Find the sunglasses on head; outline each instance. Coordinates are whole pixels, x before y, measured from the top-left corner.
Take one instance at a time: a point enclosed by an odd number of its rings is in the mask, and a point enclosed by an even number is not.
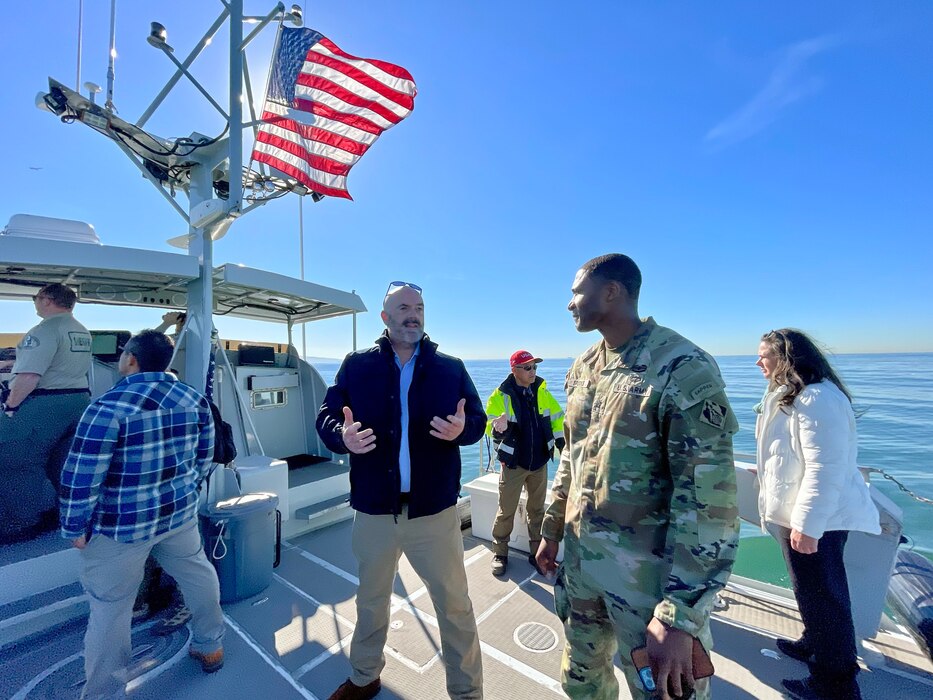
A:
[[[411,288],[420,294],[423,294],[423,289],[419,286],[415,284],[410,282],[400,281],[393,281],[389,283],[385,296],[387,297],[393,290],[398,288],[407,287]]]

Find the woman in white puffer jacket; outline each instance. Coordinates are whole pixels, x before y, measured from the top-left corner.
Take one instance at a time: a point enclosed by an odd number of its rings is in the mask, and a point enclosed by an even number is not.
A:
[[[782,682],[797,697],[848,700],[861,698],[856,678],[858,671],[853,623],[843,555],[849,531],[880,532],[879,517],[866,484],[857,467],[857,433],[849,392],[813,341],[799,330],[781,329],[763,335],[756,363],[769,383],[756,426],[758,476],[760,488],[759,507],[762,525],[780,542],[805,630],[800,640],[777,640],[778,648],[787,655],[810,663],[810,677]]]

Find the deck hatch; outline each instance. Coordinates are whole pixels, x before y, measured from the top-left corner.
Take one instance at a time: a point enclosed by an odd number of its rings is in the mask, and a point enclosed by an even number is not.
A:
[[[520,625],[516,628],[513,637],[515,643],[525,650],[536,653],[546,653],[556,648],[559,640],[557,634],[547,625],[536,622],[528,622]]]

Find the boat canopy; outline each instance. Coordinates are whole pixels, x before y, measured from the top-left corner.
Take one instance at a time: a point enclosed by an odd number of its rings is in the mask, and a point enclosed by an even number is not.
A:
[[[60,282],[76,288],[80,302],[130,306],[187,308],[188,284],[198,278],[198,261],[191,255],[0,234],[0,300],[28,300],[45,284]],[[300,323],[367,311],[362,299],[356,294],[241,265],[227,263],[213,269],[213,314],[266,321]]]

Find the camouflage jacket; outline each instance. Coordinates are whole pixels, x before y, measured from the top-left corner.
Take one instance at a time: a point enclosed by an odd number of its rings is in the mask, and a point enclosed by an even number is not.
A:
[[[565,534],[578,542],[582,560],[609,560],[614,565],[590,569],[606,572],[604,583],[609,591],[622,585],[638,589],[658,586],[642,582],[661,580],[660,591],[643,591],[657,601],[654,616],[695,636],[705,627],[717,591],[725,585],[736,556],[738,528],[732,437],[739,427],[723,390],[725,386],[715,361],[689,340],[647,318],[627,344],[609,349],[602,340],[580,356],[570,368],[566,381],[565,447],[553,486],[553,500],[546,514],[541,535],[559,542]],[[615,581],[607,580],[614,569]]]

